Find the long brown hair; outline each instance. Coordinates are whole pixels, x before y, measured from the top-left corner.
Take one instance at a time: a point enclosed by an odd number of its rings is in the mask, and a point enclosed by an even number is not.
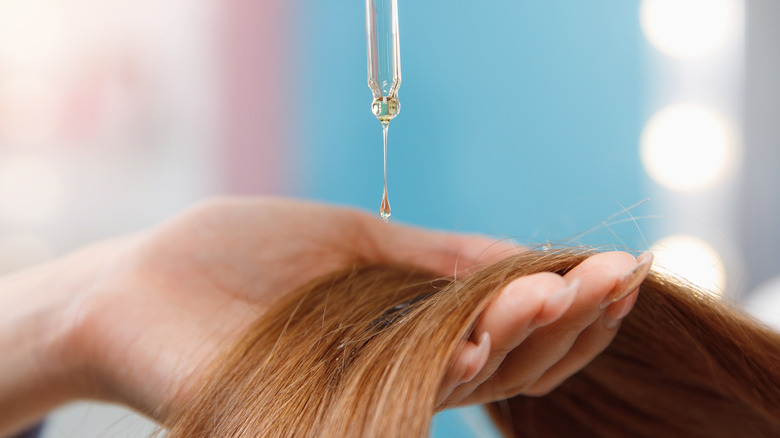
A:
[[[257,321],[225,355],[216,359],[212,370],[186,408],[175,414],[169,425],[170,437],[304,437],[387,436],[410,437],[427,435],[436,406],[436,398],[449,362],[501,285],[520,276],[545,271],[565,274],[590,254],[580,250],[526,251],[490,266],[464,280],[444,280],[405,268],[388,266],[359,266],[322,278],[286,296]],[[491,404],[487,409],[506,436],[527,437],[780,437],[780,336],[726,305],[674,279],[651,273],[643,285],[633,312],[627,317],[614,341],[599,357],[553,392],[543,397],[516,397]]]

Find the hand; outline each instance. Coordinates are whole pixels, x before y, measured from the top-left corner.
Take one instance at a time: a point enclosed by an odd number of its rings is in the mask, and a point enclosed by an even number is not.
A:
[[[346,209],[284,200],[229,199],[207,203],[166,224],[149,231],[95,245],[53,263],[3,280],[0,310],[0,410],[10,415],[0,418],[0,434],[14,430],[58,404],[77,398],[95,398],[127,404],[163,423],[189,397],[210,362],[235,341],[242,331],[284,294],[313,279],[355,263],[385,263],[411,266],[441,275],[463,274],[512,254],[514,247],[480,238],[437,233],[383,223],[376,217]],[[638,264],[625,253],[594,255],[564,278],[551,274],[530,275],[510,283],[482,315],[472,338],[482,342],[466,344],[448,373],[449,384],[441,394],[447,405],[480,402],[518,393],[539,394],[551,389],[590,360],[609,343],[616,330],[602,325],[630,311],[636,292],[602,312],[598,305],[609,292],[618,290],[617,279]],[[578,291],[555,295],[577,278],[582,282]]]
[[[549,393],[569,377],[584,367],[609,345],[616,333],[621,321],[631,310],[638,296],[638,288],[649,272],[653,258],[651,253],[644,253],[636,260],[627,253],[613,252],[591,256],[564,276],[551,273],[541,273],[522,277],[506,285],[480,317],[470,339],[456,356],[442,386],[439,397],[441,407],[497,401],[518,395],[539,396]]]
[[[312,279],[359,262],[409,265],[447,276],[507,257],[514,247],[480,238],[435,233],[381,222],[378,218],[351,210],[286,200],[250,200],[232,199],[209,203],[151,231],[88,248],[64,260],[68,267],[90,281],[73,286],[59,324],[68,335],[66,341],[58,344],[56,355],[68,373],[62,377],[71,381],[73,396],[98,398],[130,405],[163,423],[191,393],[210,362],[235,341],[243,330],[281,296]]]

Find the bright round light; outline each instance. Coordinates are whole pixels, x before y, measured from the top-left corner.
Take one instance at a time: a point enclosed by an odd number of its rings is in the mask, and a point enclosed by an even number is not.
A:
[[[666,55],[677,57],[694,57],[708,55],[725,46],[730,39],[734,39],[739,28],[741,12],[737,0],[643,0],[640,11],[640,18],[642,29],[651,44]]]
[[[650,247],[655,256],[654,269],[660,272],[665,272],[672,275],[680,277],[696,285],[705,291],[717,296],[722,295],[726,279],[722,259],[714,248],[702,239],[688,235],[672,235],[661,240]]]
[[[641,160],[648,174],[657,182],[671,189],[684,191],[703,188],[724,177],[728,172],[738,156],[736,138],[730,125],[725,118],[706,107],[693,104],[678,104],[666,108],[654,115],[646,125],[641,135]]]
[[[35,156],[18,155],[0,159],[0,217],[18,223],[29,225],[46,223],[55,217],[64,203],[64,187],[59,167],[55,163]]]
[[[28,234],[14,234],[0,237],[0,273],[4,274],[45,262],[51,259],[55,256],[55,252],[51,244],[39,236]]]

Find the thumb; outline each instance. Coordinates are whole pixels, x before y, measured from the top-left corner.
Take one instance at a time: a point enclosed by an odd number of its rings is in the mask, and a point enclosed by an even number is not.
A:
[[[486,265],[491,264],[517,253],[521,248],[507,240],[496,240],[476,235],[468,235],[440,232],[402,225],[384,223],[376,218],[366,216],[366,227],[370,253],[362,255],[373,262],[410,266],[428,270],[443,276],[464,276]]]

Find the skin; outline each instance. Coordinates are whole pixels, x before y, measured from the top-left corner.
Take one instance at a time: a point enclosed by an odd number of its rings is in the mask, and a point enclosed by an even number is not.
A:
[[[0,280],[0,413],[0,437],[34,422],[56,406],[83,397],[126,404],[162,423],[188,398],[211,360],[235,341],[240,333],[282,294],[326,273],[358,263],[388,263],[414,266],[443,275],[464,275],[522,249],[479,237],[447,234],[383,223],[373,215],[330,206],[279,199],[221,199],[204,204],[152,230],[93,245],[54,262]],[[548,273],[529,276],[505,285],[499,297],[486,309],[472,336],[454,359],[441,390],[442,406],[478,402],[521,393],[537,395],[552,389],[606,348],[618,328],[604,323],[625,315],[633,304],[636,292],[602,310],[600,305],[621,277],[638,265],[627,253],[608,253],[592,257],[564,277]],[[553,296],[576,280],[581,284],[572,292]]]
[[[540,273],[522,277],[504,286],[501,292],[480,317],[471,339],[453,361],[440,397],[443,406],[483,403],[504,399],[520,394],[531,396],[542,396],[552,391],[566,379],[584,367],[612,341],[622,320],[632,309],[638,295],[639,286],[646,276],[652,262],[652,256],[648,253],[640,257],[641,264],[629,254],[621,252],[600,253],[587,259],[564,276],[551,273]]]

